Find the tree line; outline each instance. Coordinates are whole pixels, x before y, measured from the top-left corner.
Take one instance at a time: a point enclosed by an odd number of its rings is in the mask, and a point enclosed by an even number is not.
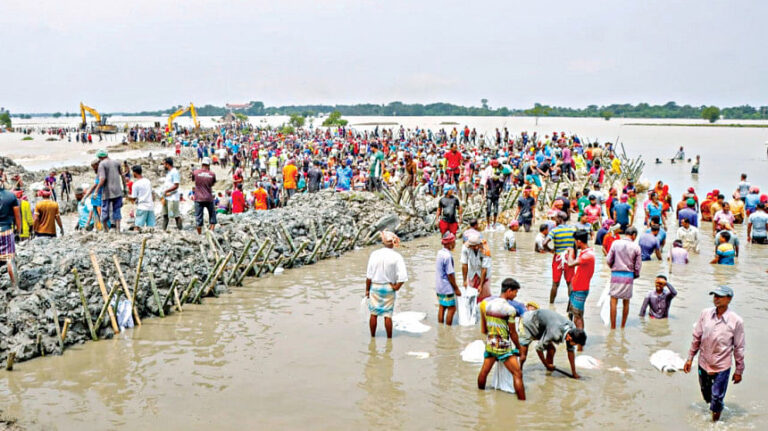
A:
[[[250,107],[242,109],[233,109],[208,104],[196,107],[197,114],[203,116],[223,116],[230,112],[239,113],[249,116],[282,115],[300,115],[306,117],[337,112],[346,116],[519,116],[542,117],[546,116],[563,117],[600,117],[608,120],[613,117],[632,118],[703,118],[713,122],[722,117],[728,119],[768,119],[768,106],[753,107],[749,105],[729,107],[678,105],[675,101],[660,105],[652,105],[647,103],[629,104],[591,105],[584,108],[577,108],[554,106],[537,103],[532,108],[518,109],[503,107],[489,107],[487,99],[481,99],[481,106],[465,106],[448,103],[410,104],[397,101],[386,104],[326,105],[303,105],[265,106],[263,102],[257,101],[250,102]],[[160,110],[135,112],[116,112],[111,115],[146,116],[166,116],[182,106],[179,105]],[[54,116],[74,116],[75,113],[58,113]],[[28,118],[30,114],[13,114],[14,117]],[[33,116],[48,116],[52,114],[36,114]]]

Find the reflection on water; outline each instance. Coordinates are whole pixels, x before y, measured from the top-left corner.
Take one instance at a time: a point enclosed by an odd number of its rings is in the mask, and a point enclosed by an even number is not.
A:
[[[584,353],[603,361],[602,370],[582,370],[580,382],[547,372],[534,356],[523,369],[528,401],[520,402],[511,394],[475,389],[479,365],[462,362],[458,353],[471,341],[482,338],[478,328],[437,326],[434,290],[434,259],[440,244],[436,237],[405,243],[400,250],[406,260],[410,279],[397,298],[397,310],[427,311],[428,332],[417,336],[397,333],[391,342],[380,336],[372,342],[359,311],[364,288],[364,269],[370,249],[358,250],[338,259],[249,282],[247,286],[161,319],[146,319],[144,325],[113,339],[69,348],[62,357],[48,357],[18,364],[12,373],[0,372],[0,409],[31,424],[30,428],[89,429],[348,429],[399,428],[416,429],[618,429],[710,429],[706,407],[700,397],[695,374],[663,374],[650,365],[649,356],[659,349],[670,349],[686,357],[693,324],[702,309],[711,306],[710,288],[726,282],[737,291],[731,307],[744,318],[747,333],[746,370],[742,384],[729,386],[722,429],[765,429],[768,424],[764,388],[768,386],[768,374],[762,371],[760,359],[768,353],[768,334],[762,328],[768,306],[768,292],[764,289],[768,264],[768,246],[743,245],[739,262],[731,268],[709,265],[713,249],[707,246],[686,265],[672,268],[669,280],[679,291],[668,320],[639,319],[639,307],[657,272],[667,267],[655,261],[644,264],[641,278],[637,281],[626,330],[611,331],[602,324],[596,304],[609,275],[600,251],[584,316],[588,340]],[[523,284],[519,299],[548,303],[551,256],[532,253],[534,233],[520,233],[516,254],[502,250],[502,233],[489,234],[493,254],[492,289],[497,294],[502,279],[511,275]],[[734,186],[742,169],[765,187],[764,161],[756,159],[737,166],[725,163],[715,175],[713,146],[720,131],[694,142],[712,163],[694,186],[717,185],[723,190]],[[649,177],[667,178],[676,196],[691,181],[684,165],[653,167]],[[648,142],[668,142],[683,133],[673,129]],[[567,299],[562,287],[553,309],[565,314]],[[569,368],[563,347],[555,357],[558,367]],[[720,154],[725,161],[738,162],[742,155]],[[429,353],[427,360],[407,355],[412,351]],[[711,226],[705,223],[702,229],[707,242]],[[741,238],[745,238],[744,226],[737,227]]]

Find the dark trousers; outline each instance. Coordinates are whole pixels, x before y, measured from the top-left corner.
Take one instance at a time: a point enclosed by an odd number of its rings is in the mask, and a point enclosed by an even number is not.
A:
[[[730,368],[720,372],[711,374],[699,366],[698,371],[699,382],[702,395],[704,400],[710,404],[710,410],[713,412],[722,412],[724,405],[724,399],[726,392],[730,375]]]

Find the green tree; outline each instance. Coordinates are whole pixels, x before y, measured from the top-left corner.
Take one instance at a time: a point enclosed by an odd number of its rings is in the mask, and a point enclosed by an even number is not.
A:
[[[0,126],[3,126],[7,128],[11,128],[12,126],[12,122],[9,111],[3,111],[1,112],[0,113]]]
[[[279,130],[282,133],[288,135],[293,134],[295,133],[295,129],[292,125],[288,124],[283,124]]]
[[[241,121],[246,121],[248,120],[248,116],[242,113],[236,112],[232,114],[236,117],[235,118]]]
[[[613,112],[609,110],[605,109],[607,110],[602,110],[599,115],[607,121],[610,120],[613,116]]]
[[[711,123],[715,123],[720,117],[720,109],[715,106],[710,106],[702,109],[701,114],[702,118],[707,120]]]
[[[540,103],[535,103],[533,108],[523,111],[526,115],[535,117],[535,124],[538,125],[538,120],[540,116],[547,116],[553,110],[549,106],[538,104]]]
[[[483,109],[489,109],[488,104],[488,99],[484,98],[482,99],[481,100],[481,104]]]
[[[53,113],[52,116],[54,118],[59,118],[63,115],[62,114],[61,112],[55,112],[57,113]]]
[[[294,113],[296,114],[291,114],[290,117],[289,124],[290,124],[295,128],[300,128],[304,126],[305,122],[305,118],[302,114]]]
[[[348,123],[348,121],[341,118],[341,114],[338,110],[334,110],[325,120],[321,125],[325,127],[340,126],[346,126]],[[392,102],[395,103],[400,103],[398,102]]]

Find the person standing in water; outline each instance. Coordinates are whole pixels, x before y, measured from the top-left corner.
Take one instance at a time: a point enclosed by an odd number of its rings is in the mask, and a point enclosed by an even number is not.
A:
[[[742,318],[728,308],[734,294],[733,289],[728,286],[720,286],[709,292],[713,297],[714,308],[708,308],[702,311],[694,328],[692,341],[687,361],[684,366],[683,372],[690,373],[694,357],[698,354],[698,371],[699,383],[703,399],[710,404],[710,409],[712,413],[712,421],[719,421],[724,406],[724,399],[726,392],[732,364],[732,356],[735,363],[735,371],[732,378],[733,384],[739,384],[742,380],[742,376],[744,371],[745,339],[744,327]]]
[[[438,302],[438,323],[444,323],[451,327],[456,309],[456,296],[462,296],[456,281],[454,265],[454,261],[450,251],[454,250],[456,238],[454,234],[450,232],[446,232],[441,241],[443,246],[437,254],[436,275],[436,291]]]
[[[519,400],[526,400],[522,374],[522,368],[516,357],[522,349],[515,326],[516,308],[510,303],[517,295],[520,286],[518,282],[510,277],[501,282],[501,296],[488,298],[482,301],[480,305],[481,325],[481,332],[487,336],[483,364],[478,375],[478,389],[485,389],[487,377],[496,362],[500,362],[513,376],[515,392]]]
[[[655,283],[655,289],[649,292],[643,302],[639,315],[641,317],[645,317],[646,312],[651,319],[663,319],[668,317],[672,299],[677,296],[677,292],[673,286],[668,283],[666,274],[660,273],[656,276]]]
[[[569,298],[569,312],[576,328],[584,329],[584,310],[585,302],[589,293],[591,280],[594,273],[595,263],[595,257],[593,249],[588,246],[589,236],[586,230],[579,230],[574,235],[575,244],[578,251],[576,258],[569,258],[567,262],[567,266],[575,267],[575,272],[572,281],[572,287]],[[578,346],[580,351],[582,346]]]
[[[634,279],[639,278],[642,265],[642,253],[640,247],[634,242],[637,236],[637,231],[635,227],[631,227],[626,230],[627,239],[619,239],[614,241],[606,258],[607,265],[611,268],[610,291],[610,309],[611,329],[616,329],[616,323],[618,300],[621,299],[623,304],[621,328],[625,327],[629,311],[629,303],[633,293],[633,287]]]
[[[399,245],[399,239],[392,231],[382,231],[381,238],[384,248],[372,252],[369,258],[366,274],[366,291],[365,295],[368,300],[368,306],[370,313],[369,325],[371,337],[375,337],[378,318],[380,315],[384,320],[387,338],[392,338],[392,317],[397,292],[408,279],[406,267],[403,257],[393,249]]]

